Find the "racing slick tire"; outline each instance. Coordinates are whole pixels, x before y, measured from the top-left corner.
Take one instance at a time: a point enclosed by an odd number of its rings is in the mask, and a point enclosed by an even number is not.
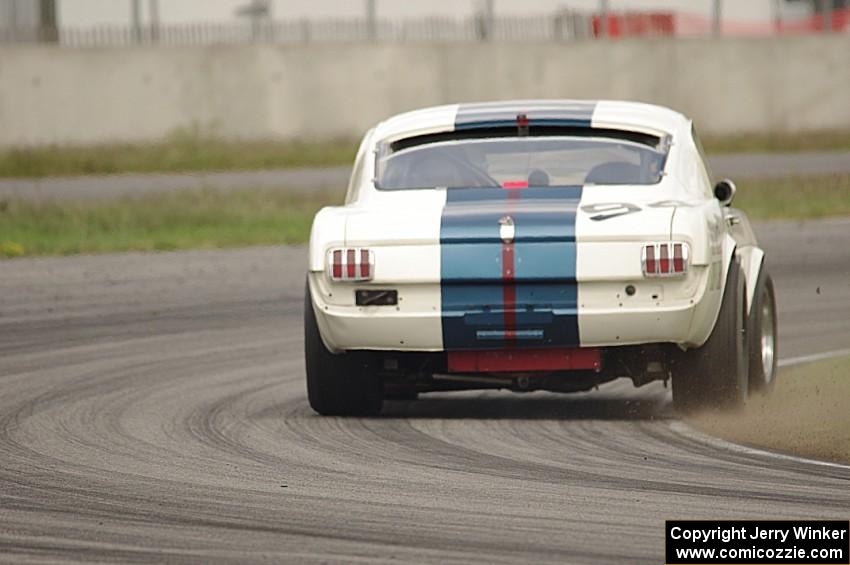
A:
[[[414,401],[418,399],[419,393],[415,388],[409,387],[387,387],[385,390],[385,400],[404,401]]]
[[[774,386],[777,372],[777,322],[775,297],[773,280],[763,267],[760,273],[755,289],[753,301],[748,319],[747,332],[749,343],[749,388],[751,392],[769,393]]]
[[[319,332],[308,283],[305,291],[304,312],[304,333],[306,380],[309,403],[313,410],[324,416],[375,416],[381,413],[384,397],[382,380],[357,356],[349,353],[334,354],[327,350]]]
[[[672,384],[674,405],[678,408],[687,411],[700,408],[715,407],[729,408],[743,405],[748,395],[748,370],[749,366],[748,343],[745,330],[746,304],[745,280],[737,259],[730,265],[720,309],[715,325],[707,341],[701,347],[682,352],[674,366]]]

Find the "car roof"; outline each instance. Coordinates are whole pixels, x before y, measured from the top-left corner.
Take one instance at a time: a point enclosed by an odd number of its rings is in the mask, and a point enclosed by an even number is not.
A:
[[[475,128],[509,126],[517,123],[521,116],[525,116],[530,126],[540,125],[613,129],[645,133],[658,136],[675,135],[690,125],[689,119],[674,110],[661,106],[637,102],[600,100],[517,100],[493,102],[466,103],[429,107],[396,115],[380,123],[376,128],[374,140],[383,141],[393,141],[413,136]]]

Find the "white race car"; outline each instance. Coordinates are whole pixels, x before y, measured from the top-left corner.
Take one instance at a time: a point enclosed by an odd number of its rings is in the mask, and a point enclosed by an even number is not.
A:
[[[316,214],[311,233],[304,319],[307,388],[312,409],[323,415],[371,415],[379,413],[385,398],[415,398],[419,392],[498,388],[514,390],[583,391],[619,377],[629,377],[637,387],[654,380],[672,381],[674,403],[682,408],[742,404],[750,391],[770,389],[776,372],[776,317],[773,285],[745,214],[729,207],[736,189],[728,179],[713,185],[691,120],[671,109],[634,102],[541,100],[440,106],[398,115],[368,130],[360,146],[343,207],[326,207]]]

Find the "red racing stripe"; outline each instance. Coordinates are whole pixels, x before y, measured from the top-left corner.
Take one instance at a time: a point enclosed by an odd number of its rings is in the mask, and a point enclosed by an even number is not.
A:
[[[514,345],[516,334],[516,314],[515,310],[516,306],[516,288],[514,282],[514,244],[512,243],[503,243],[502,248],[502,270],[503,292],[503,306],[504,310],[503,319],[504,332],[506,344],[510,347]]]
[[[515,346],[516,338],[516,301],[514,241],[502,242],[502,273],[503,295],[503,324],[505,344],[509,348]],[[508,190],[508,197],[506,203],[506,214],[511,217],[515,212],[515,203],[519,201],[522,191],[516,189]],[[514,240],[517,235],[514,231]]]

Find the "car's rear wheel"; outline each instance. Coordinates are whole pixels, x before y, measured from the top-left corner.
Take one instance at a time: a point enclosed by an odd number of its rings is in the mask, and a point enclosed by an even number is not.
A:
[[[753,303],[748,320],[749,358],[749,383],[750,391],[768,392],[774,387],[777,368],[777,323],[775,298],[773,281],[769,274],[763,268],[755,288]]]
[[[418,399],[418,392],[415,387],[411,386],[397,385],[387,387],[385,386],[385,400],[406,401],[414,401]]]
[[[380,413],[383,402],[383,385],[381,379],[357,356],[350,354],[334,354],[327,350],[319,332],[308,284],[305,290],[304,313],[304,332],[306,379],[309,403],[318,414],[330,416],[374,416]]]
[[[745,283],[739,264],[736,259],[730,266],[719,313],[713,330],[708,340],[701,347],[684,352],[675,361],[673,379],[673,399],[677,408],[687,410],[708,407],[734,407],[744,404],[748,393],[748,369],[749,365],[748,346],[745,331],[746,302]]]

